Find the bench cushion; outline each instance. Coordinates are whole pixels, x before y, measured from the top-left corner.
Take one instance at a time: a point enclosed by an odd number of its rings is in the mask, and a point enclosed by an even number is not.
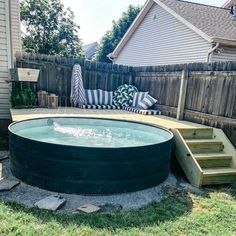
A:
[[[85,89],[86,104],[91,105],[99,105],[99,92],[100,91],[96,90]]]
[[[139,114],[146,115],[161,115],[161,112],[158,110],[146,110],[137,108],[129,107],[123,107],[124,111],[125,110]]]
[[[122,109],[122,108],[121,106],[109,105],[92,105],[86,104],[88,105],[79,105],[79,108],[84,109]]]
[[[99,105],[113,105],[113,94],[112,90],[110,93],[110,91],[106,91],[99,89],[98,91],[99,101]]]

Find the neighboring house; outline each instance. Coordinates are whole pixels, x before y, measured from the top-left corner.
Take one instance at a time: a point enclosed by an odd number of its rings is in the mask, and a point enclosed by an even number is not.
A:
[[[98,44],[97,42],[93,42],[93,43],[86,45],[83,46],[82,49],[85,55],[86,60],[92,60],[97,50]]]
[[[224,5],[221,7],[227,8],[231,8],[235,3],[236,5],[236,0],[229,0],[227,1],[226,1]]]
[[[5,119],[10,119],[9,107],[10,109],[9,92],[9,83],[5,82],[9,79],[9,68],[12,68],[14,65],[14,56],[15,52],[21,50],[21,42],[20,19],[20,15],[19,0],[0,0],[0,120]]]
[[[185,63],[196,62],[210,62],[236,60],[236,21],[233,21],[233,17],[228,9],[204,5],[195,3],[176,0],[148,0],[139,14],[114,51],[108,55],[114,63],[135,66],[142,66]]]

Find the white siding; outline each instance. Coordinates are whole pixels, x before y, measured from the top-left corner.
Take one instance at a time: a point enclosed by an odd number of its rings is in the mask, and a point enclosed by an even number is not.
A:
[[[14,56],[16,54],[14,53],[21,50],[21,37],[20,20],[20,5],[19,0],[10,0],[10,4],[11,18],[11,28],[12,46],[12,52]]]
[[[21,47],[20,32],[20,19],[19,0],[0,0],[0,119],[10,119],[10,114],[9,110],[10,106],[9,96],[10,92],[9,91],[9,84],[5,81],[9,79],[9,68],[13,67],[13,56],[16,51],[20,51]]]
[[[8,79],[8,69],[10,65],[10,59],[11,61],[10,54],[11,56],[10,47],[10,31],[8,31],[9,20],[8,15],[9,10],[8,6],[8,2],[3,0],[0,0],[0,119],[8,119],[9,117],[9,109],[10,105],[9,100],[9,84],[4,81]]]
[[[206,62],[207,58],[207,53],[211,46],[206,40],[202,38],[196,33],[183,24],[173,16],[160,7],[159,5],[155,4],[150,10],[124,47],[114,61],[114,63],[136,66],[158,65],[169,64],[174,64],[194,62]]]
[[[219,61],[236,61],[236,47],[221,47],[220,45],[220,53],[213,53],[212,57],[212,61],[214,62]]]

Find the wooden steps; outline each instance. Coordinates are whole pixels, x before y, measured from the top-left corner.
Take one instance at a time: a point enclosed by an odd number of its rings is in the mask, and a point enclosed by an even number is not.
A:
[[[236,168],[206,168],[208,169],[203,169],[203,178],[202,185],[220,184],[224,184],[229,183],[236,182]]]
[[[213,137],[213,128],[199,128],[197,129],[181,129],[181,134],[184,139],[212,139]]]
[[[194,153],[212,153],[217,152],[215,153],[222,152],[224,148],[223,146],[223,143],[221,141],[212,139],[211,140],[207,139],[201,139],[203,140],[197,139],[193,139],[195,140],[185,140],[186,143],[189,147],[193,154]]]
[[[218,129],[211,128],[205,127],[207,128],[199,128],[191,129],[193,128],[177,129],[173,130],[176,147],[176,155],[187,177],[191,183],[195,186],[199,187],[203,185],[218,184],[229,183],[236,182],[236,153],[235,149],[231,143],[225,135],[222,130]]]
[[[205,168],[207,169],[203,169],[203,172],[205,176],[210,176],[225,175],[230,175],[236,173],[236,169],[234,168]]]
[[[202,169],[203,168],[226,167],[230,167],[232,160],[232,156],[228,155],[229,154],[219,153],[201,153],[199,154],[193,154],[193,157],[196,159]]]

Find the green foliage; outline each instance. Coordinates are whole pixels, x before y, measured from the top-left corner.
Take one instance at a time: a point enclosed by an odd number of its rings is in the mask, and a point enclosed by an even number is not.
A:
[[[15,108],[31,108],[36,106],[37,104],[37,98],[35,93],[29,88],[24,88],[26,89],[14,90],[12,91],[11,95],[11,99],[12,107]]]
[[[167,196],[162,202],[154,203],[140,209],[115,213],[111,215],[99,213],[91,214],[75,214],[70,216],[63,214],[58,214],[33,208],[29,209],[13,203],[6,203],[0,200],[0,235],[32,235],[36,236],[51,235],[76,235],[90,235],[102,236],[111,235],[119,235],[123,236],[134,235],[149,235],[172,236],[186,235],[203,236],[207,235],[211,236],[218,235],[222,236],[227,235],[235,235],[236,229],[236,198],[235,191],[236,187],[235,185],[230,188],[230,186],[217,188],[205,189],[205,194],[201,195],[197,195],[174,189],[167,189],[167,192],[161,193]]]
[[[138,14],[140,12],[141,8],[140,6],[134,6],[130,5],[127,11],[122,13],[122,14],[121,18],[117,21],[113,21],[112,29],[106,32],[105,34],[102,38],[97,50],[97,52],[95,56],[95,60],[105,62],[111,62],[107,56],[110,53],[114,50],[134,20]]]
[[[42,54],[63,56],[68,57],[76,57],[83,58],[81,42],[78,36],[78,31],[79,27],[74,21],[74,14],[70,8],[64,10],[64,7],[60,0],[22,0],[21,3],[21,20],[26,28],[27,33],[23,38],[23,47],[26,52],[38,53]]]

